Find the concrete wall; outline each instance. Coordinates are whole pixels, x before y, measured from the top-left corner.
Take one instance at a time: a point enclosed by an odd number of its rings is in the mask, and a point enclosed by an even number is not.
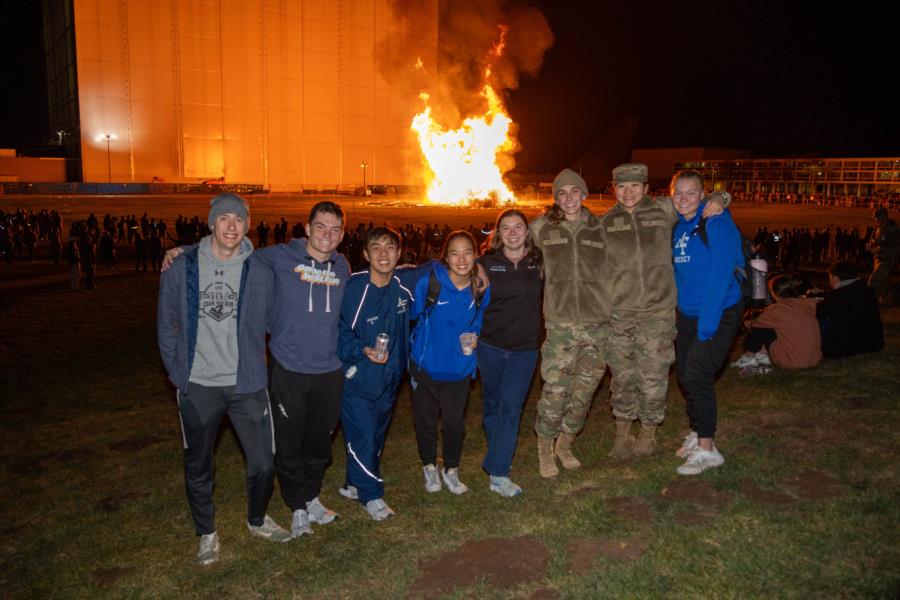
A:
[[[33,158],[2,155],[0,159],[0,181],[17,182],[66,182],[66,158]]]
[[[84,182],[145,182],[157,177],[169,182],[223,178],[227,182],[261,183],[275,190],[322,186],[333,188],[362,185],[361,162],[365,161],[368,184],[411,184],[418,180],[418,153],[408,127],[419,106],[418,90],[404,73],[411,69],[417,57],[390,52],[415,37],[419,47],[424,36],[437,56],[437,0],[412,3],[433,18],[433,31],[411,30],[404,14],[394,14],[392,0],[75,0],[75,21]],[[109,163],[105,133],[117,135],[109,144]]]

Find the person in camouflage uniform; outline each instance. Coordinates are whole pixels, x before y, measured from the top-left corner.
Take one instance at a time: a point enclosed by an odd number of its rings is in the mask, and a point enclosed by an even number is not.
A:
[[[665,415],[669,368],[674,361],[675,311],[677,294],[672,263],[672,230],[679,218],[670,197],[654,199],[648,195],[648,171],[645,164],[631,163],[618,166],[612,171],[617,204],[600,218],[606,246],[599,279],[611,310],[608,322],[608,360],[612,375],[612,409],[616,422],[616,436],[610,456],[621,460],[650,455],[656,449],[655,432]],[[727,194],[716,193],[711,196],[705,216],[721,213],[728,199]],[[642,422],[639,437],[635,440],[632,430],[634,420]]]
[[[572,442],[583,426],[596,389],[605,372],[607,329],[604,325],[609,316],[609,301],[598,278],[605,255],[603,233],[599,220],[582,204],[588,193],[587,185],[579,175],[566,168],[553,181],[554,205],[530,225],[534,242],[542,250],[545,282],[543,308],[547,336],[541,350],[541,373],[544,383],[535,421],[538,438],[539,469],[543,478],[558,475],[556,457],[566,469],[578,468],[581,464],[571,451]]]
[[[874,269],[867,284],[873,289],[879,301],[886,301],[888,294],[888,281],[892,270],[900,255],[900,229],[894,221],[888,217],[888,212],[886,208],[882,207],[876,210],[873,216],[878,224],[872,248],[875,259]]]

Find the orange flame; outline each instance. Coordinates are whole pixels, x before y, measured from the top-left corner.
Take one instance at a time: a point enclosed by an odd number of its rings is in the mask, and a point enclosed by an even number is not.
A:
[[[489,199],[505,203],[516,201],[516,197],[504,182],[498,160],[502,156],[511,156],[517,148],[517,141],[510,131],[512,123],[501,98],[487,82],[490,75],[490,64],[485,69],[485,83],[480,93],[487,105],[483,114],[466,118],[458,129],[448,130],[433,119],[429,93],[422,92],[418,95],[426,107],[412,119],[411,128],[416,132],[425,165],[423,176],[426,182],[428,201],[441,204],[459,204]],[[491,52],[495,58],[501,55],[504,45],[505,28],[501,28],[500,39]],[[416,62],[416,68],[423,69],[421,58]],[[512,165],[512,160],[505,160],[506,164]]]

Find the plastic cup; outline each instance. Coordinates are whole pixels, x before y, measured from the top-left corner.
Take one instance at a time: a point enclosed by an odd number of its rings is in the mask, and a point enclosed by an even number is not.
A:
[[[463,354],[467,356],[472,354],[475,344],[477,337],[476,333],[467,332],[461,334],[459,338],[462,351]]]

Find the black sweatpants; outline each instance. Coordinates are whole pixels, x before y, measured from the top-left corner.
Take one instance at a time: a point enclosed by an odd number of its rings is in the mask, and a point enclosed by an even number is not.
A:
[[[418,450],[423,465],[436,464],[437,454],[437,423],[440,417],[443,443],[443,462],[446,469],[459,467],[465,433],[464,415],[469,393],[471,378],[467,377],[458,381],[435,381],[411,359],[410,370],[411,398]]]
[[[283,500],[292,512],[301,509],[306,511],[306,503],[317,497],[320,492],[326,469],[332,460],[332,434],[339,420],[344,375],[341,370],[320,374],[305,374],[288,371],[273,359],[270,381],[273,411],[275,444],[275,464]]]
[[[250,394],[234,394],[234,386],[209,387],[190,382],[186,391],[179,391],[178,402],[183,434],[185,466],[185,484],[188,502],[197,535],[215,533],[213,496],[214,478],[214,447],[223,414],[227,413],[245,454],[247,469],[248,523],[257,526],[262,525],[273,489],[274,470],[273,465],[274,444],[271,411],[266,389]]]
[[[777,332],[773,329],[767,328],[751,327],[750,331],[743,341],[743,350],[750,352],[759,352],[764,346],[768,350],[773,343],[777,340]]]
[[[714,385],[716,375],[725,363],[730,348],[740,325],[743,312],[743,301],[739,300],[737,304],[725,310],[722,315],[719,326],[711,339],[701,342],[697,337],[697,319],[688,317],[677,310],[676,367],[679,381],[687,397],[687,409],[690,425],[700,438],[714,438],[716,429],[717,417],[717,403]]]

